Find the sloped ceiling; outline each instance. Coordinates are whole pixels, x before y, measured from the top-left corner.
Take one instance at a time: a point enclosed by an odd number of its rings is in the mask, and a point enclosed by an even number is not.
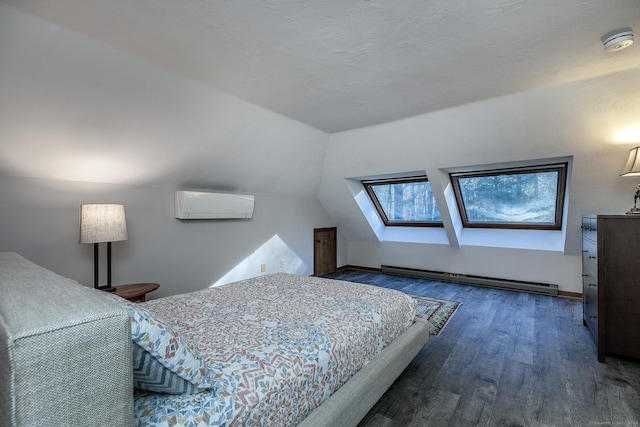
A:
[[[193,1],[155,0],[1,0],[19,9],[222,91],[330,133],[387,122],[498,96],[605,75],[640,66],[639,44],[614,55],[604,52],[601,37],[620,28],[640,28],[640,3],[636,0],[566,0],[388,1],[366,0],[347,2],[340,0],[308,1],[203,0]]]

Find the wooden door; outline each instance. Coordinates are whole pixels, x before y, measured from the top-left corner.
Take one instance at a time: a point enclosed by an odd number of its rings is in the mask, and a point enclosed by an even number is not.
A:
[[[335,272],[337,268],[337,227],[327,228],[314,229],[314,276],[320,276]]]

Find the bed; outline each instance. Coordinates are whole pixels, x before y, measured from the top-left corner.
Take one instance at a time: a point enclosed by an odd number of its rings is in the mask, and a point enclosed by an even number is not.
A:
[[[246,280],[204,290],[150,301],[141,305],[149,314],[167,324],[190,345],[208,368],[208,377],[202,391],[175,394],[136,390],[134,402],[136,425],[199,426],[296,426],[413,324],[416,305],[415,300],[400,292],[377,287],[341,281],[279,273]]]
[[[30,305],[0,304],[3,333],[8,336],[2,351],[10,362],[0,372],[3,379],[12,379],[0,391],[0,406],[5,407],[8,425],[29,425],[47,419],[47,425],[107,425],[129,425],[148,426],[356,426],[428,340],[428,326],[414,319],[415,301],[401,292],[360,284],[288,274],[274,274],[190,293],[134,304],[107,293],[98,292],[58,276],[11,254],[0,258],[0,266],[10,265],[13,270],[10,275],[11,285],[2,289],[3,295],[16,301],[29,294]],[[71,355],[74,360],[92,360],[91,364],[75,362],[64,368],[77,377],[91,376],[92,397],[73,390],[56,376],[51,380],[38,374],[43,369],[62,369]],[[38,369],[24,366],[29,357],[17,357],[27,343],[37,338],[39,344],[48,343]],[[108,322],[119,325],[114,333],[106,336],[104,327],[88,328],[98,308],[108,314]],[[58,330],[82,340],[70,350],[58,341],[45,338]],[[126,313],[130,330],[123,336],[120,312]],[[108,347],[115,357],[106,360],[95,349]],[[32,415],[45,402],[48,408],[45,414]],[[108,361],[102,373],[91,368]],[[78,405],[92,405],[90,413],[78,409]],[[36,386],[47,393],[36,393],[26,388]],[[47,289],[47,295],[33,292],[35,288]],[[31,319],[27,331],[23,319]],[[94,399],[96,395],[104,395],[104,401]],[[74,317],[73,323],[60,318]]]

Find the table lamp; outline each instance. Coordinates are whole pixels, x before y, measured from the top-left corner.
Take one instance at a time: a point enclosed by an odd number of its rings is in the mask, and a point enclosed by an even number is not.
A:
[[[80,243],[94,243],[94,287],[97,289],[111,292],[115,290],[111,285],[111,242],[127,240],[128,237],[125,216],[124,206],[120,204],[87,204],[81,205],[80,216]],[[99,286],[99,243],[107,243],[107,286]]]

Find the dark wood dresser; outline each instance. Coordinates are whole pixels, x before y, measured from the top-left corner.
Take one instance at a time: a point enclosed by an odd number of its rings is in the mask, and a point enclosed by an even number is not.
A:
[[[640,359],[640,215],[583,215],[582,220],[582,269],[583,291],[583,322],[590,330],[597,344],[597,355],[599,363],[605,361],[605,354],[609,354]]]

